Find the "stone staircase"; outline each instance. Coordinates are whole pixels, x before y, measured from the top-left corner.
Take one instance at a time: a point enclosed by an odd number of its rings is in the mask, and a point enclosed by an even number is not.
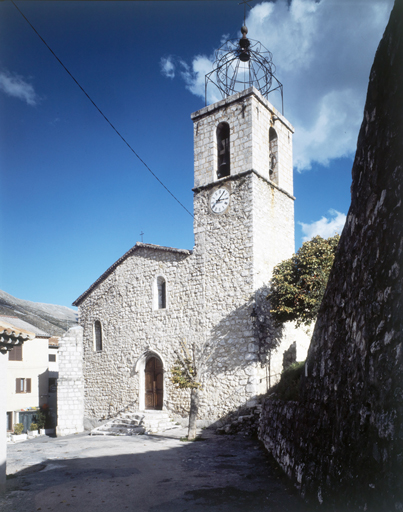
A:
[[[169,415],[166,411],[146,410],[147,411],[134,413],[124,413],[100,426],[95,428],[91,431],[90,435],[119,436],[125,436],[147,434],[157,433],[176,428],[180,428],[169,416]]]

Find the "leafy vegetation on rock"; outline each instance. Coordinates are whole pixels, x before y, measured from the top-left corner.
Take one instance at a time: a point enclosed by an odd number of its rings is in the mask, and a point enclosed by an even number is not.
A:
[[[276,325],[280,325],[288,321],[296,321],[297,326],[303,324],[308,325],[315,320],[322,301],[340,237],[336,235],[327,239],[317,236],[302,245],[300,249],[291,258],[284,261],[274,267],[273,276],[270,283],[271,289],[268,298],[271,307],[270,312]]]

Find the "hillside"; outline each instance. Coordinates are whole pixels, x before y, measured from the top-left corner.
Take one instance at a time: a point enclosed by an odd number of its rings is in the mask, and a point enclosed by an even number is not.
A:
[[[3,291],[0,290],[0,315],[15,316],[35,326],[53,336],[61,336],[71,327],[77,324],[77,313],[73,310],[67,307],[63,306],[33,302],[16,298]]]

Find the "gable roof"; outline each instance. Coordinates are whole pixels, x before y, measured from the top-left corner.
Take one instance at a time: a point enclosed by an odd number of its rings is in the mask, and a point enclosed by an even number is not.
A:
[[[149,249],[157,251],[171,252],[174,253],[188,255],[192,254],[191,250],[173,248],[151,244],[147,244],[142,242],[137,242],[136,244],[104,272],[89,288],[72,303],[73,306],[79,306],[88,295],[102,282],[122,263],[130,256],[140,249]]]

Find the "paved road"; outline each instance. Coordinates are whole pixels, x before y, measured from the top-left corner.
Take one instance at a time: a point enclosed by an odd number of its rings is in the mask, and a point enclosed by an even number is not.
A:
[[[192,443],[180,441],[180,437],[186,434],[186,430],[178,429],[158,435],[125,437],[93,437],[83,434],[58,438],[42,437],[8,446],[8,467],[7,493],[0,498],[0,510],[7,512],[61,511],[80,512],[132,511],[142,512],[308,512],[305,504],[296,496],[267,457],[258,442],[242,436],[219,436],[207,429],[202,432],[202,440]]]

